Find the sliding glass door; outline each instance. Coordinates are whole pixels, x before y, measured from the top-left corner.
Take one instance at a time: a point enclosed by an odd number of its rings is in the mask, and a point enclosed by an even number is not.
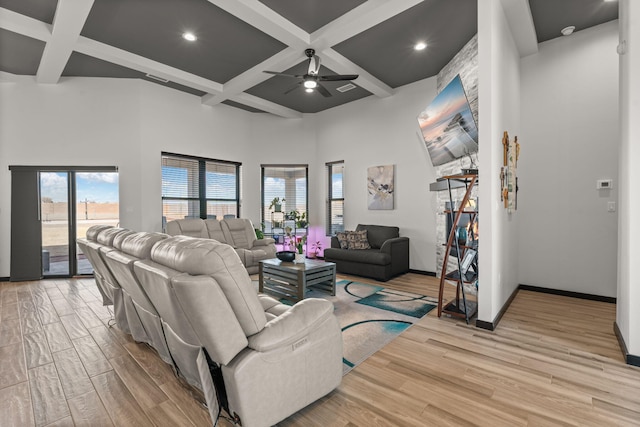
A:
[[[115,227],[119,225],[119,195],[118,172],[75,172],[75,198],[74,202],[75,210],[75,236],[85,238],[87,229],[94,225],[110,225]],[[91,265],[86,257],[76,245],[76,262],[77,266],[76,275],[94,274]]]
[[[71,270],[69,252],[70,230],[69,225],[70,209],[69,200],[70,196],[69,187],[69,172],[40,172],[40,210],[42,243],[42,267],[44,276],[54,275],[59,276],[70,275]]]
[[[42,276],[70,276],[92,274],[93,272],[90,264],[75,242],[77,237],[84,237],[88,228],[93,225],[102,224],[117,226],[119,222],[118,176],[117,172],[81,172],[73,170],[64,171],[39,171],[40,213],[42,241]]]

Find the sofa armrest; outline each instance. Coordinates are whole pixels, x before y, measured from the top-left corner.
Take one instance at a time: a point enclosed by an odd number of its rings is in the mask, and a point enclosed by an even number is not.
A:
[[[332,303],[324,299],[310,298],[299,302],[292,307],[286,312],[267,323],[262,331],[249,337],[248,338],[248,347],[260,352],[268,351],[280,347],[293,344],[297,341],[303,338],[329,317],[333,315],[334,307]]]
[[[396,275],[408,272],[409,270],[409,237],[398,237],[386,240],[382,245],[380,249],[381,252],[391,254],[392,268],[392,275]]]
[[[386,240],[380,248],[381,252],[392,254],[393,250],[404,250],[405,246],[408,251],[409,243],[409,237],[398,237]]]
[[[272,238],[265,238],[261,239],[257,239],[252,242],[252,247],[261,246],[268,246],[271,244],[275,244],[275,240]]]

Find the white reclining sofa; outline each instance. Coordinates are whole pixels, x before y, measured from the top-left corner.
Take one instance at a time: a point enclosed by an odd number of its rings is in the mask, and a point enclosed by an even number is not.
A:
[[[275,240],[271,238],[257,239],[253,225],[250,219],[236,218],[219,220],[212,219],[189,218],[171,221],[166,224],[166,233],[173,236],[180,235],[214,239],[222,243],[226,243],[235,249],[241,261],[249,274],[256,274],[259,270],[259,261],[274,258],[276,253]]]
[[[121,234],[117,247],[104,245],[98,250],[108,262],[102,264],[111,282],[106,288],[117,287],[119,296],[114,299],[126,301],[125,311],[133,333],[139,324],[153,332],[145,341],[154,347],[182,378],[203,392],[214,426],[222,408],[243,427],[274,425],[333,390],[340,384],[342,376],[342,336],[332,303],[323,299],[306,299],[293,306],[285,305],[266,295],[258,294],[235,249],[214,239],[183,236],[167,237],[153,233],[139,233],[118,229],[102,229],[88,231],[97,241],[112,242]],[[78,239],[88,248],[89,239]],[[88,258],[93,263],[96,258],[93,252]]]

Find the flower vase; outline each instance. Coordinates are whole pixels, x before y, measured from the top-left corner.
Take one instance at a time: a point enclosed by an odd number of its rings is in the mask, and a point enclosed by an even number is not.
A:
[[[294,263],[304,263],[305,261],[305,255],[302,253],[297,253],[296,251]]]

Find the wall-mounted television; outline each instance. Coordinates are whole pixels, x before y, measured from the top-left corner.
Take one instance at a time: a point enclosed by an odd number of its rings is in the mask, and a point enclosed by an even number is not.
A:
[[[478,151],[478,131],[459,75],[457,75],[436,97],[427,108],[419,114],[418,120],[422,135],[433,165],[438,166],[452,161]]]

